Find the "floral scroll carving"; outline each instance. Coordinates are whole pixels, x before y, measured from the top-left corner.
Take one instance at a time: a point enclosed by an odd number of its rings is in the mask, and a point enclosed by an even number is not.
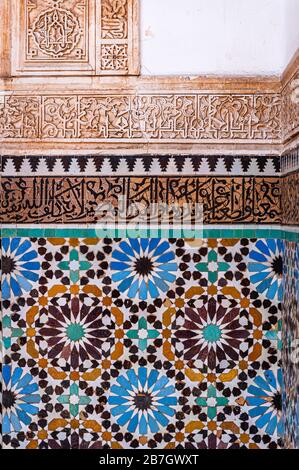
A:
[[[98,20],[97,18],[99,47],[97,61],[97,69],[99,74],[109,74],[113,71],[116,74],[137,74],[139,66],[138,61],[138,0],[101,0],[100,8],[98,8]]]
[[[58,139],[67,140],[78,139],[82,141],[94,140],[103,141],[118,141],[127,140],[145,142],[153,141],[174,142],[242,142],[281,142],[280,118],[281,114],[281,102],[279,94],[254,95],[226,94],[202,94],[198,93],[188,94],[118,94],[82,95],[60,93],[60,94],[26,96],[14,94],[5,96],[0,108],[0,138],[9,140],[22,138],[47,140]]]
[[[102,19],[101,30],[103,39],[127,39],[128,35],[128,0],[102,0]]]
[[[287,84],[284,89],[282,93],[282,110],[283,136],[285,140],[296,136],[299,132],[299,70]]]

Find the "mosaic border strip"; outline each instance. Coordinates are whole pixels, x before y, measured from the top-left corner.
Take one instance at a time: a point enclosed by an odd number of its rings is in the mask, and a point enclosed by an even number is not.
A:
[[[101,238],[110,237],[111,233],[107,230],[88,226],[84,226],[72,227],[60,225],[54,226],[39,226],[32,228],[32,226],[23,226],[3,225],[0,229],[0,233],[2,237],[11,237],[15,236],[22,237],[76,238]],[[262,228],[258,225],[252,225],[240,228],[240,224],[230,227],[226,226],[220,227],[205,227],[197,232],[198,238],[226,238],[232,239],[245,238],[267,238],[284,239],[290,241],[299,242],[299,230],[292,227],[272,227]],[[135,230],[128,231],[126,235],[130,238],[146,238],[148,235],[147,229],[137,231]],[[158,239],[164,235],[161,231],[157,233]],[[120,231],[118,239],[124,234]]]
[[[1,171],[3,175],[24,176],[37,175],[41,176],[56,175],[74,175],[78,174],[85,175],[154,175],[218,175],[246,175],[257,176],[261,175],[275,176],[280,173],[280,158],[275,156],[260,156],[207,155],[147,155],[93,156],[33,156],[29,157],[13,156],[6,156],[0,157],[1,165]]]
[[[285,225],[290,225],[299,226],[299,147],[298,147],[282,156],[281,161],[283,173],[281,179],[282,211],[282,223]]]

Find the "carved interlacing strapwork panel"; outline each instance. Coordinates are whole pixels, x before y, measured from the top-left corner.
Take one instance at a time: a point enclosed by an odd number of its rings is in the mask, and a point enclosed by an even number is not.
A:
[[[83,73],[92,75],[99,74],[119,75],[138,74],[139,68],[138,39],[138,0],[12,0],[15,13],[12,17],[14,27],[13,58],[14,74],[65,74],[70,73],[74,74]]]
[[[68,139],[112,141],[125,139],[144,142],[153,141],[202,142],[228,141],[254,141],[258,142],[281,141],[281,128],[280,124],[281,104],[279,94],[242,95],[238,94],[163,94],[87,95],[67,94],[23,95],[14,94],[4,96],[0,105],[0,137],[7,139],[41,139],[45,140],[58,139]]]
[[[39,2],[36,0],[28,0],[25,2],[26,28],[25,33],[27,41],[25,54],[26,60],[38,61],[43,60],[63,60],[79,62],[86,59],[87,55],[86,38],[88,34],[88,0],[69,0],[62,2]]]

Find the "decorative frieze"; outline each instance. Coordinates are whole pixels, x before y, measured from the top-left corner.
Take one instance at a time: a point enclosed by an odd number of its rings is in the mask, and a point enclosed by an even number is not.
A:
[[[69,176],[73,175],[90,176],[134,176],[152,175],[159,176],[171,175],[184,176],[208,176],[212,175],[219,176],[280,176],[280,157],[264,156],[260,155],[256,156],[244,155],[240,156],[226,155],[222,156],[216,155],[134,155],[90,156],[86,155],[76,156],[61,155],[63,156],[31,156],[27,157],[21,156],[6,156],[0,157],[2,175],[11,176],[49,176],[62,175]]]
[[[282,212],[283,225],[295,225],[299,226],[299,170],[282,178],[281,182],[282,202],[283,211]]]
[[[288,143],[291,139],[295,139],[299,134],[299,48],[282,76],[282,132],[283,142]]]
[[[283,156],[281,161],[282,165],[283,176],[281,179],[282,205],[283,210],[282,213],[283,225],[294,225],[299,226],[299,146],[297,148],[289,152]]]
[[[263,151],[272,148],[279,154],[280,148],[276,146],[289,142],[299,134],[299,59],[297,54],[281,78],[253,78],[233,79],[228,77],[177,79],[156,77],[150,87],[145,77],[139,77],[131,87],[130,77],[117,84],[111,76],[97,79],[96,75],[138,75],[140,66],[139,55],[139,0],[3,0],[1,6],[3,28],[0,47],[1,67],[1,76],[7,78],[1,86],[0,109],[0,137],[12,147],[15,140],[24,139],[29,143],[49,142],[49,147],[55,142],[64,144],[76,140],[80,143],[100,143],[181,144],[199,145],[206,144],[258,144]],[[102,86],[102,81],[111,77],[111,86]],[[70,75],[68,82],[62,81]],[[33,81],[27,77],[36,76]],[[50,82],[51,75],[55,82]]]
[[[29,94],[9,93],[4,94],[0,107],[0,137],[6,141],[18,139],[49,141],[53,140],[106,141],[173,142],[238,142],[280,142],[281,136],[280,116],[281,112],[280,94],[195,93],[130,93],[116,94],[112,93],[92,94],[39,93],[35,91]]]
[[[120,197],[124,197],[124,207],[130,208],[132,203],[137,210],[127,215],[129,221],[138,223],[140,215],[137,208],[149,208],[151,204],[161,203],[170,207],[187,204],[191,207],[203,206],[203,224],[250,224],[254,223],[273,224],[281,224],[280,189],[280,181],[278,177],[212,177],[205,176],[191,177],[166,176],[162,177],[96,176],[56,176],[9,177],[3,176],[1,180],[2,195],[0,213],[0,221],[5,224],[82,223],[96,223],[106,218],[106,211],[101,211],[99,206],[110,205],[117,211],[120,203]]]

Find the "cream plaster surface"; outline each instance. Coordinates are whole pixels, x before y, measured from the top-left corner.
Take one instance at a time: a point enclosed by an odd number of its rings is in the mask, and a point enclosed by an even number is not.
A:
[[[146,75],[180,74],[187,75],[201,74],[252,75],[280,75],[299,46],[299,0],[141,0],[141,55],[142,73]]]

